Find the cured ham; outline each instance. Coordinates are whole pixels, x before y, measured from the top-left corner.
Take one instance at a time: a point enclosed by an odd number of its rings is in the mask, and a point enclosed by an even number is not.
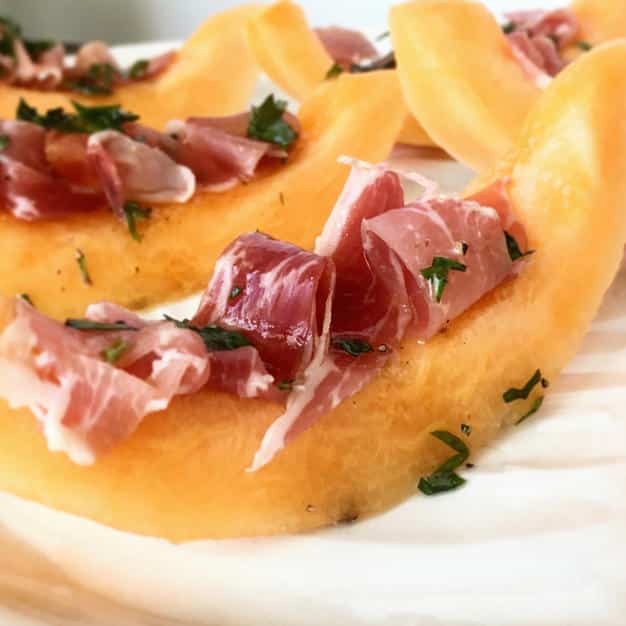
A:
[[[512,12],[505,15],[508,21],[508,32],[507,37],[512,47],[513,53],[524,70],[530,78],[534,80],[538,87],[545,88],[549,83],[551,78],[556,75],[565,67],[566,63],[561,54],[561,50],[576,41],[580,31],[580,27],[576,17],[570,9],[560,9],[551,11],[533,10]]]
[[[269,462],[287,443],[375,377],[404,341],[426,341],[502,282],[515,276],[520,262],[509,252],[509,231],[517,233],[517,246],[526,246],[523,230],[512,214],[504,179],[467,199],[440,196],[431,185],[419,200],[406,204],[399,174],[382,166],[355,167],[312,253],[258,232],[240,236],[222,254],[195,316],[189,321],[148,322],[133,313],[106,302],[88,308],[85,321],[71,322],[71,328],[52,322],[18,299],[13,319],[0,335],[0,364],[8,374],[0,392],[14,406],[28,406],[39,419],[51,449],[66,451],[74,461],[86,463],[132,432],[147,413],[165,408],[175,395],[194,393],[207,386],[244,397],[260,397],[285,403],[284,413],[268,428],[250,469],[256,471]],[[22,378],[39,393],[25,393]]]
[[[378,52],[371,42],[361,32],[334,26],[322,28],[316,28],[315,32],[329,55],[334,61],[345,70],[349,70],[352,65],[357,64],[363,61],[374,59],[378,56]]]

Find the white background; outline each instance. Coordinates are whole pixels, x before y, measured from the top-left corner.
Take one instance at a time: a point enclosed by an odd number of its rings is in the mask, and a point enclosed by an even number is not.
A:
[[[99,38],[115,43],[137,42],[158,39],[184,39],[201,21],[214,12],[241,3],[235,0],[0,0],[0,15],[7,15],[22,23],[28,35],[34,37],[52,37],[70,41],[82,41]],[[299,3],[304,6],[312,23],[319,25],[338,24],[353,25],[376,32],[385,28],[388,7],[396,3],[385,0],[303,0]],[[550,7],[565,4],[558,0],[487,0],[487,4],[497,11],[515,8],[535,8],[539,5]]]

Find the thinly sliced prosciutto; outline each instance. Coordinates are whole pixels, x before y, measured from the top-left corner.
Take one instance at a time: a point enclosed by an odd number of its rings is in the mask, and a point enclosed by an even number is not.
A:
[[[556,76],[566,65],[561,53],[564,48],[576,41],[580,32],[580,26],[576,17],[570,9],[559,9],[554,11],[533,10],[512,12],[505,14],[508,24],[508,38],[514,55],[528,76],[541,88],[545,88],[549,83],[552,77]]]
[[[316,28],[315,32],[329,55],[334,61],[345,70],[349,70],[352,65],[357,64],[363,61],[372,60],[378,56],[378,52],[373,44],[361,32],[336,26],[329,26],[331,27]]]
[[[196,314],[190,321],[149,322],[108,302],[88,308],[87,319],[113,326],[63,326],[48,319],[18,299],[13,319],[0,335],[0,365],[7,374],[0,384],[0,394],[14,406],[28,406],[39,419],[51,449],[65,451],[77,462],[86,463],[131,433],[147,413],[165,408],[175,395],[194,393],[207,386],[244,397],[261,397],[285,403],[284,413],[267,430],[250,468],[256,471],[271,461],[287,443],[372,380],[405,341],[426,341],[493,289],[518,273],[521,263],[511,258],[508,239],[515,233],[517,246],[527,245],[523,228],[513,217],[504,179],[466,199],[440,196],[431,185],[419,200],[406,204],[399,174],[382,167],[355,167],[312,253],[257,232],[240,236],[222,254]],[[27,393],[20,380],[32,386],[37,394]],[[105,358],[113,348],[116,359]]]

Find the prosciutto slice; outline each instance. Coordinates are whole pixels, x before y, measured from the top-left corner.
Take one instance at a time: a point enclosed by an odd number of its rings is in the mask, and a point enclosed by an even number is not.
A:
[[[580,32],[580,27],[576,17],[570,9],[560,9],[551,11],[533,10],[512,12],[505,15],[514,30],[507,35],[514,55],[528,76],[541,88],[545,88],[549,83],[551,78],[555,76],[565,67],[566,63],[560,53],[563,48],[575,42]]]
[[[353,64],[358,64],[362,61],[377,58],[378,52],[374,46],[361,32],[334,26],[322,28],[316,28],[315,32],[329,55],[333,60],[345,70],[349,70]]]

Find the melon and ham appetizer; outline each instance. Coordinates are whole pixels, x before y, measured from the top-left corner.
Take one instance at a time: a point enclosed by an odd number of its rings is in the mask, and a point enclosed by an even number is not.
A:
[[[22,99],[17,109],[17,120],[0,121],[0,235],[4,249],[0,262],[0,294],[28,293],[42,311],[58,318],[80,315],[91,301],[111,300],[134,309],[199,292],[220,252],[239,232],[260,228],[306,248],[324,223],[345,180],[345,167],[335,161],[346,152],[371,161],[387,157],[405,112],[398,83],[394,75],[378,72],[344,76],[323,86],[301,107],[297,117],[285,111],[285,103],[270,96],[246,112],[220,117],[198,116],[168,122],[163,132],[145,123],[142,118],[117,106],[89,106],[73,103],[73,112],[56,109],[44,111]],[[371,119],[384,119],[386,123],[371,127]]]
[[[0,118],[10,118],[22,98],[41,110],[60,108],[71,110],[71,101],[75,100],[84,105],[118,105],[127,110],[139,111],[146,125],[160,127],[171,119],[188,117],[192,113],[203,116],[220,116],[232,114],[247,106],[256,84],[258,68],[247,42],[245,31],[246,21],[260,10],[259,5],[247,4],[212,16],[194,33],[180,49],[152,58],[139,59],[129,68],[120,67],[105,44],[97,41],[87,43],[79,49],[74,63],[68,62],[62,45],[51,42],[24,39],[19,26],[6,19],[0,19],[0,64],[4,70],[0,78]]]
[[[570,63],[595,45],[613,37],[607,32],[603,38],[596,33],[590,38],[587,26],[588,13],[582,9],[585,0],[557,10],[528,10],[506,13],[502,24],[480,3],[473,0],[412,0],[392,8],[390,14],[390,30],[401,82],[408,107],[436,143],[455,158],[478,171],[490,170],[513,147],[528,112],[552,79]],[[626,35],[626,23],[622,20],[622,35]],[[446,93],[445,99],[436,95]]]
[[[393,55],[380,56],[374,45],[361,32],[335,26],[314,29],[309,26],[303,8],[290,0],[279,0],[250,19],[248,26],[248,41],[260,66],[273,82],[294,98],[301,101],[307,98],[320,83],[334,78],[342,72],[359,72],[395,68]],[[413,116],[407,113],[398,141],[421,146],[431,146],[435,145]]]
[[[614,132],[626,115],[626,43],[618,42],[593,50],[559,74],[531,111],[514,154],[476,194],[461,199],[441,196],[429,186],[417,201],[406,202],[396,173],[383,166],[355,168],[313,246],[301,247],[256,231],[239,237],[222,253],[194,318],[148,322],[113,304],[91,306],[83,317],[60,325],[20,299],[4,299],[0,308],[2,370],[0,416],[0,488],[126,530],[179,540],[295,532],[349,520],[388,508],[419,489],[428,495],[457,487],[465,480],[460,466],[505,424],[518,423],[536,412],[551,381],[575,351],[619,265],[626,235],[626,136]]]

